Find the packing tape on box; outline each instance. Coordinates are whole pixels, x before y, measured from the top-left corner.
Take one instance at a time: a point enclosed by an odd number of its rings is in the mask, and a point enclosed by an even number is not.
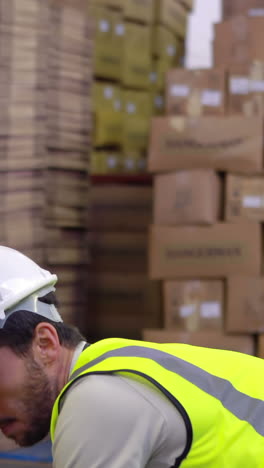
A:
[[[170,126],[175,130],[179,132],[179,133],[184,131],[186,128],[186,119],[187,118],[178,116],[179,117],[172,117],[169,122]]]

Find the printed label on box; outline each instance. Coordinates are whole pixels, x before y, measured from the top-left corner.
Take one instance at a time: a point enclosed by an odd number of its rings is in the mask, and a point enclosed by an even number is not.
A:
[[[212,90],[206,89],[208,90],[204,90],[202,93],[201,99],[202,105],[207,106],[214,107],[218,107],[221,105],[222,99],[222,93],[219,91]]]
[[[247,95],[249,92],[249,79],[245,77],[234,77],[230,79],[230,90],[231,94],[243,95]]]
[[[196,305],[192,304],[188,304],[190,305],[185,305],[181,306],[179,310],[179,314],[181,318],[187,318],[194,314],[196,310]]]
[[[217,302],[205,302],[201,304],[201,317],[207,319],[213,319],[220,318],[221,316],[221,304]]]
[[[243,206],[246,208],[259,208],[263,207],[263,197],[259,196],[247,196],[243,197]]]
[[[181,97],[188,97],[188,96],[190,93],[190,89],[188,86],[184,85],[172,85],[170,91],[170,92],[172,96]]]

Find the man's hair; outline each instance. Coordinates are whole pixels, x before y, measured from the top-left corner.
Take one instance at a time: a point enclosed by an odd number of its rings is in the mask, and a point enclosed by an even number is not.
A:
[[[27,355],[31,347],[34,335],[35,329],[39,323],[49,323],[56,329],[60,344],[69,349],[74,349],[79,343],[85,339],[77,328],[64,323],[65,322],[55,322],[39,315],[25,310],[21,310],[10,315],[5,324],[3,329],[0,329],[0,347],[9,347],[17,355],[21,357]],[[50,293],[45,296],[37,299],[44,303],[57,305],[57,301],[54,293]]]

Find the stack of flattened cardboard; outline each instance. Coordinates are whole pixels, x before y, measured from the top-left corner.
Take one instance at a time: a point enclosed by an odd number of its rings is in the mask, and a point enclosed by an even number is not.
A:
[[[48,21],[49,11],[47,3],[33,0],[2,0],[0,6],[0,98],[1,106],[0,129],[0,173],[1,187],[0,191],[1,207],[1,242],[6,245],[20,249],[37,261],[44,262],[44,224],[45,188],[43,184],[43,170],[45,166],[46,124],[46,113],[45,109],[46,89],[47,50],[45,46],[48,35]]]
[[[1,109],[0,142],[0,170],[17,170],[38,169],[43,167],[45,163],[45,152],[46,130],[45,110],[47,53],[45,46],[48,35],[48,8],[46,3],[33,0],[2,0],[1,4],[0,35],[0,90]]]
[[[88,260],[87,244],[85,244],[86,211],[89,183],[88,178],[90,138],[91,127],[90,116],[90,93],[92,74],[91,64],[92,48],[92,26],[88,17],[81,8],[76,8],[70,5],[62,6],[61,2],[53,2],[50,9],[51,25],[51,33],[49,38],[47,108],[47,140],[48,170],[46,174],[46,193],[45,224],[47,229],[46,258],[48,268],[58,273],[58,297],[63,318],[71,323],[75,323],[81,311],[85,298],[83,291],[82,274],[83,270],[80,266],[86,264]]]
[[[86,2],[69,2],[33,0],[0,0],[0,99],[1,103],[0,132],[0,184],[1,218],[0,239],[3,244],[20,250],[44,267],[56,273],[59,269],[58,295],[62,306],[62,314],[71,323],[75,322],[75,305],[85,302],[81,297],[83,263],[87,262],[87,248],[84,244],[86,224],[85,206],[87,202],[89,185],[90,117],[90,100],[92,40],[92,27],[87,10]]]

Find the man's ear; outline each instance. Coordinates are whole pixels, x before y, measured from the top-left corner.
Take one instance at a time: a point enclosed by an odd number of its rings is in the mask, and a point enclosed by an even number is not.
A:
[[[50,324],[46,322],[43,322],[38,324],[35,330],[32,344],[32,348],[34,356],[37,362],[41,362],[45,366],[49,366],[53,364],[57,360],[60,349],[60,344],[57,332],[55,328]]]

